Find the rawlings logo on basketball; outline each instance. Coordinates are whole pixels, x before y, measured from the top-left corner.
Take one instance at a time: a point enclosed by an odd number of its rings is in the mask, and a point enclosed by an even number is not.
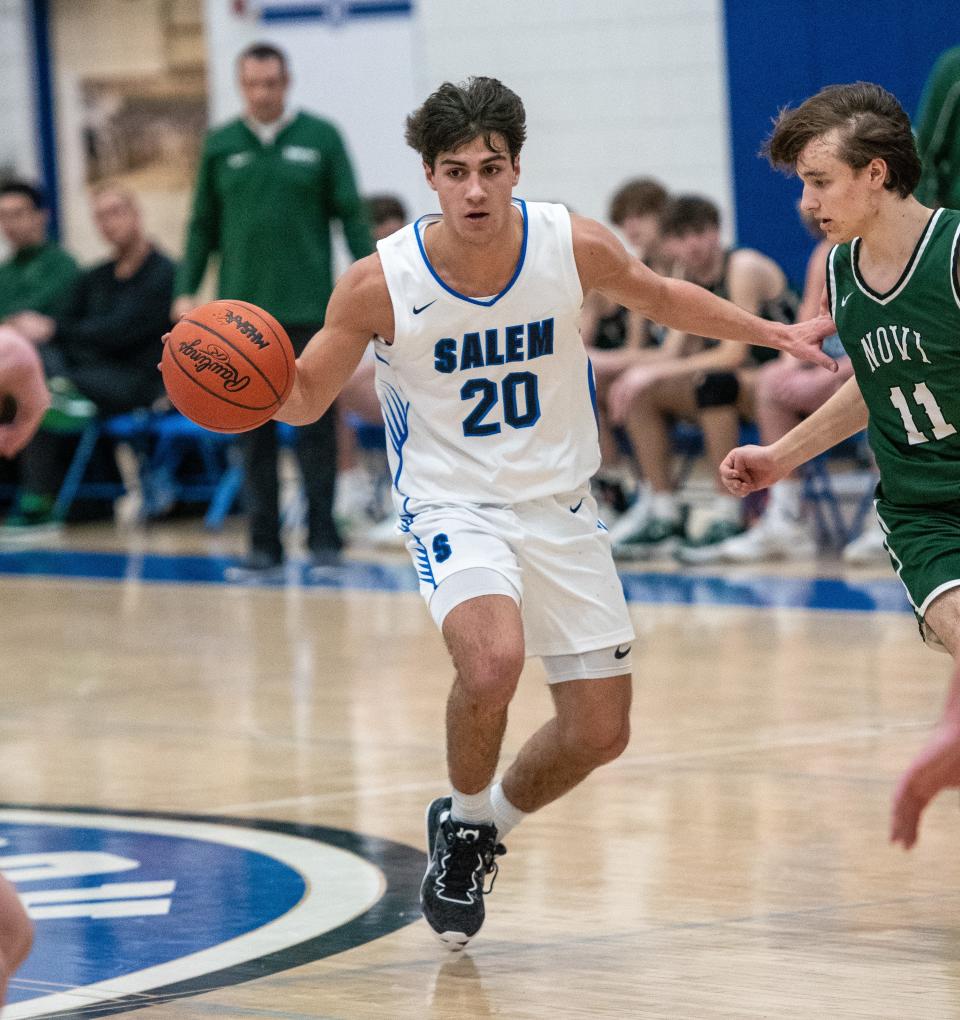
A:
[[[294,383],[296,362],[292,345],[282,326],[266,311],[248,303],[223,299],[197,307],[173,326],[163,349],[161,369],[168,396],[176,409],[198,424],[213,431],[235,433],[258,427],[274,415],[287,397]],[[268,344],[260,330],[270,337]]]
[[[228,309],[225,313],[225,320],[227,324],[234,324],[240,332],[261,349],[263,349],[269,346],[269,342],[263,339],[262,333],[251,323]]]
[[[242,390],[248,386],[251,378],[247,375],[241,376],[236,367],[231,363],[229,354],[210,342],[204,349],[200,349],[200,340],[196,338],[188,342],[180,342],[179,353],[194,362],[194,369],[197,374],[209,373],[222,379],[224,391],[232,393]]]

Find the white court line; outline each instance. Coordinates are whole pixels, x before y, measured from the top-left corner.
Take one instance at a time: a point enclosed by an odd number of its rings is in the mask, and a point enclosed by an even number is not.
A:
[[[839,742],[867,740],[889,734],[931,728],[934,720],[911,720],[902,722],[800,735],[776,740],[736,744],[690,750],[620,757],[605,769],[666,765],[681,762],[727,758],[745,754],[826,745]],[[216,815],[350,801],[412,793],[428,792],[446,788],[448,781],[444,776],[428,780],[370,789],[352,789],[313,795],[309,794],[266,801],[257,801],[234,804],[209,809],[204,813]]]
[[[933,725],[933,720],[912,720],[898,723],[886,723],[873,726],[787,737],[779,740],[738,744],[695,750],[622,757],[611,763],[607,768],[666,764],[677,762],[729,757],[749,753],[815,746],[850,740],[866,740],[891,733],[927,729]]]

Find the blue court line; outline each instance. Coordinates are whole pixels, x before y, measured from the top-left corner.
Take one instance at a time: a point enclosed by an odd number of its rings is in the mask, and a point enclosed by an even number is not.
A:
[[[857,582],[827,578],[794,578],[775,575],[742,576],[644,572],[621,574],[626,597],[630,602],[646,604],[707,605],[822,610],[912,612],[901,583],[892,578]],[[224,584],[224,569],[237,561],[224,557],[98,552],[48,549],[0,552],[0,575],[166,583]],[[397,592],[417,592],[417,576],[411,564],[345,560],[343,566],[326,570],[318,577],[308,578],[305,562],[287,563],[284,579],[269,586],[278,587],[288,583],[327,589]]]

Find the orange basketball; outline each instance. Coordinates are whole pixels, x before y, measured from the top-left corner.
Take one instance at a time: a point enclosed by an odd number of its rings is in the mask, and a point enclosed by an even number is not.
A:
[[[161,363],[162,378],[171,401],[180,412],[201,426],[214,431],[229,433],[246,431],[264,423],[276,412],[291,391],[295,373],[295,356],[290,340],[281,325],[266,311],[250,303],[223,299],[208,303],[194,309],[174,326],[164,347]]]

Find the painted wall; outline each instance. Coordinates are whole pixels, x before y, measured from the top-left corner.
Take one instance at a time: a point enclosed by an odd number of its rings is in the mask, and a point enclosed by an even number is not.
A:
[[[289,51],[295,75],[294,102],[333,118],[345,132],[364,190],[398,191],[417,214],[437,207],[423,181],[417,159],[402,141],[404,117],[446,78],[458,81],[471,74],[494,74],[517,91],[527,106],[530,136],[524,155],[520,195],[563,201],[582,213],[604,217],[609,195],[626,177],[652,173],[674,188],[702,191],[730,209],[726,108],[720,0],[673,0],[669,5],[649,0],[457,0],[417,0],[412,17],[349,20],[342,24],[305,20],[263,24],[254,17],[237,17],[224,0],[206,0],[212,115],[216,122],[239,112],[232,59],[241,48],[259,37],[275,41]]]
[[[33,179],[37,171],[37,162],[33,92],[32,46],[29,36],[28,5],[26,0],[4,0],[0,5],[0,93],[3,97],[2,126],[0,133],[0,171]]]
[[[805,259],[814,242],[799,223],[795,208],[800,195],[800,183],[775,173],[756,155],[780,106],[794,105],[826,85],[861,80],[875,81],[894,92],[911,116],[915,115],[923,83],[937,55],[948,46],[960,43],[960,5],[942,0],[915,0],[907,5],[897,0],[846,0],[842,3],[825,0],[777,0],[764,4],[761,17],[755,0],[725,0],[733,158],[739,242],[759,248],[779,260],[793,280],[802,280]]]
[[[0,5],[0,94],[3,98],[3,107],[0,113],[0,176],[23,178],[32,181],[37,180],[38,164],[32,57],[29,23],[29,6],[26,0],[4,0]],[[0,237],[0,258],[6,253],[6,246]]]
[[[241,113],[242,106],[235,79],[235,58],[251,42],[268,41],[280,46],[289,56],[292,75],[291,104],[331,120],[340,128],[352,158],[362,194],[385,191],[401,195],[414,216],[431,207],[418,162],[403,141],[403,119],[416,105],[413,68],[419,60],[415,18],[407,15],[352,19],[336,23],[308,18],[263,23],[253,14],[238,16],[226,0],[205,0],[211,121],[218,124]]]
[[[525,100],[530,138],[524,152],[519,193],[531,199],[562,200],[583,214],[605,219],[608,197],[624,179],[639,175],[655,175],[671,190],[700,192],[716,200],[726,213],[731,208],[721,0],[524,0],[523,4],[509,0],[421,0],[422,59],[417,68],[418,91],[423,95],[447,77],[458,81],[469,74],[497,75]]]
[[[204,0],[211,120],[218,123],[240,111],[233,75],[236,52],[254,39],[272,39],[290,52],[294,71],[293,102],[333,119],[343,129],[364,191],[398,191],[414,215],[436,207],[414,156],[402,142],[403,119],[439,82],[476,73],[496,74],[520,93],[527,106],[530,131],[519,192],[527,197],[563,200],[582,213],[604,218],[610,192],[629,176],[652,173],[674,191],[699,191],[717,200],[727,215],[736,207],[737,240],[773,254],[797,280],[810,244],[793,211],[799,187],[773,173],[755,154],[779,105],[796,102],[828,82],[866,77],[890,86],[913,114],[923,81],[937,53],[960,38],[960,5],[928,0],[905,5],[889,0],[772,0],[762,5],[750,0],[523,0],[416,0],[412,15],[328,22],[307,20],[263,23],[253,15],[236,16],[232,0]],[[0,83],[8,100],[0,114],[0,163],[14,161],[18,172],[32,174],[36,167],[25,0],[0,2]],[[151,35],[138,30],[139,47],[102,53],[106,42],[82,25],[81,11],[94,9],[113,24],[134,8],[147,9],[156,1],[102,0],[51,0],[52,10],[63,17],[54,27],[65,53],[57,70],[68,78],[93,64],[142,69],[155,62]],[[84,249],[92,240],[76,201],[76,153],[67,141],[61,144],[61,173],[67,184],[68,231]],[[59,84],[59,125],[74,117],[74,93]],[[181,230],[173,224],[163,232],[172,240]]]

